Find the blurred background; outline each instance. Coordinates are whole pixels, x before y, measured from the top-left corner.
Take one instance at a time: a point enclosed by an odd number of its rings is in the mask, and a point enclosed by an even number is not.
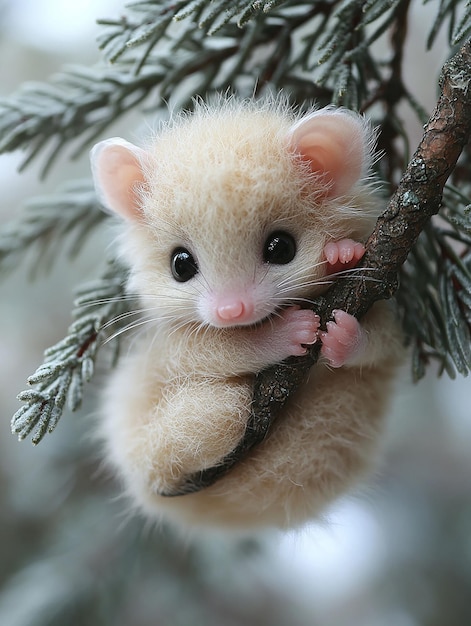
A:
[[[0,622],[4,626],[106,625],[121,626],[227,626],[247,624],[310,626],[463,626],[471,623],[471,456],[469,452],[471,437],[470,381],[439,379],[433,373],[413,387],[407,366],[402,373],[389,418],[381,472],[357,493],[335,504],[321,521],[295,533],[268,533],[243,539],[212,535],[194,542],[177,537],[170,528],[157,529],[140,519],[129,517],[116,485],[100,468],[98,453],[88,436],[98,383],[91,383],[88,404],[77,414],[65,416],[53,435],[34,448],[28,440],[19,444],[10,433],[10,418],[19,406],[16,395],[42,360],[43,350],[63,337],[69,325],[74,286],[100,274],[108,238],[105,232],[94,236],[76,263],[61,262],[32,281],[26,266],[0,277]],[[42,81],[68,63],[89,65],[98,61],[96,18],[118,16],[123,2],[108,0],[74,2],[57,0],[0,0],[0,97],[13,93],[24,81]],[[18,174],[21,154],[0,155],[0,217],[2,224],[17,215],[26,199],[53,191],[62,181],[89,176],[88,159],[58,164],[45,181],[39,182],[39,163]],[[424,54],[424,8],[417,2],[417,17],[408,51],[409,80],[429,110],[436,98],[435,77],[445,55],[438,44],[431,53]],[[121,133],[133,136],[135,120],[125,119]],[[420,137],[420,128],[411,127],[412,145]]]

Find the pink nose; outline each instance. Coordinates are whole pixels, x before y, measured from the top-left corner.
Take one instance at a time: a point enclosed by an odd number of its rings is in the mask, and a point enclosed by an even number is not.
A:
[[[225,321],[236,320],[244,316],[245,308],[243,301],[234,301],[218,306],[216,311],[217,315],[220,319]]]

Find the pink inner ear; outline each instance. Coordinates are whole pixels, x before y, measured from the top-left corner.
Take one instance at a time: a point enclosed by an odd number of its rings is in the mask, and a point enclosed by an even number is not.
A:
[[[118,138],[102,142],[93,149],[91,157],[93,173],[96,187],[101,201],[105,207],[127,219],[134,220],[140,217],[138,186],[145,184],[145,178],[143,173],[140,159],[145,154],[143,150]]]
[[[318,173],[324,176],[324,180],[329,184],[329,194],[338,195],[341,187],[340,182],[346,183],[345,161],[348,147],[344,145],[342,140],[319,132],[313,132],[300,139],[297,146],[302,159],[309,162],[313,172]],[[361,162],[354,162],[350,167],[350,173],[349,178],[352,183],[359,178],[361,171]]]
[[[297,124],[293,129],[290,140],[290,144],[303,161],[308,162],[313,173],[319,174],[322,178],[326,185],[326,195],[330,197],[337,197],[349,191],[361,175],[367,153],[364,132],[360,122],[354,116],[341,112],[321,112],[309,116]]]

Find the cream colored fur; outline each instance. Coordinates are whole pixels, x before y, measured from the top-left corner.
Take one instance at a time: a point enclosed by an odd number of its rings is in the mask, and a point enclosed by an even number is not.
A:
[[[401,337],[390,308],[379,302],[361,322],[370,341],[353,366],[332,370],[324,361],[313,367],[308,380],[291,400],[267,439],[220,481],[199,493],[169,498],[158,493],[179,486],[189,474],[217,464],[233,450],[243,435],[251,401],[254,374],[262,368],[283,359],[276,337],[282,335],[285,327],[273,313],[278,308],[326,290],[323,251],[325,242],[350,237],[363,242],[371,230],[380,205],[366,178],[370,161],[371,133],[365,124],[361,126],[365,153],[361,179],[341,197],[330,197],[326,185],[290,147],[289,138],[297,119],[285,105],[271,103],[263,106],[229,101],[210,109],[200,105],[193,116],[177,118],[138,155],[144,178],[139,183],[138,216],[127,221],[122,249],[132,269],[129,289],[139,291],[149,320],[128,357],[123,358],[109,381],[99,426],[108,461],[120,477],[133,501],[153,516],[172,519],[184,525],[222,525],[233,527],[272,525],[284,528],[301,524],[319,513],[326,504],[357,482],[369,468],[374,458],[394,371],[401,353]],[[219,328],[205,324],[205,307],[213,292],[227,288],[253,291],[261,325]],[[297,255],[288,265],[266,267],[259,252],[268,233],[285,228],[297,237]],[[171,250],[183,245],[196,252],[200,273],[188,283],[176,283],[168,268]],[[262,340],[263,332],[274,334],[272,343]]]

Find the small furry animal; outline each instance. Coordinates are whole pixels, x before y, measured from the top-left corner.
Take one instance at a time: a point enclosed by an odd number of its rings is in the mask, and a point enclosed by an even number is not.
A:
[[[196,104],[194,113],[176,115],[144,149],[117,138],[99,143],[92,152],[92,167],[97,190],[103,205],[124,219],[123,252],[131,270],[129,289],[141,296],[145,324],[129,355],[121,360],[108,385],[99,428],[108,459],[136,504],[155,517],[169,519],[190,527],[211,525],[238,528],[264,526],[295,527],[314,517],[332,500],[357,482],[373,461],[392,379],[403,345],[393,311],[383,303],[376,303],[361,323],[344,311],[337,311],[325,332],[320,332],[318,315],[302,306],[327,289],[339,270],[353,268],[364,252],[363,244],[373,227],[380,205],[369,176],[375,137],[365,119],[347,110],[326,108],[301,116],[279,101],[260,103],[223,99],[215,105]],[[254,374],[266,366],[306,352],[306,346],[322,340],[322,358],[288,404],[267,438],[220,480],[200,492],[169,498],[190,475],[220,463],[242,438],[251,403]]]

